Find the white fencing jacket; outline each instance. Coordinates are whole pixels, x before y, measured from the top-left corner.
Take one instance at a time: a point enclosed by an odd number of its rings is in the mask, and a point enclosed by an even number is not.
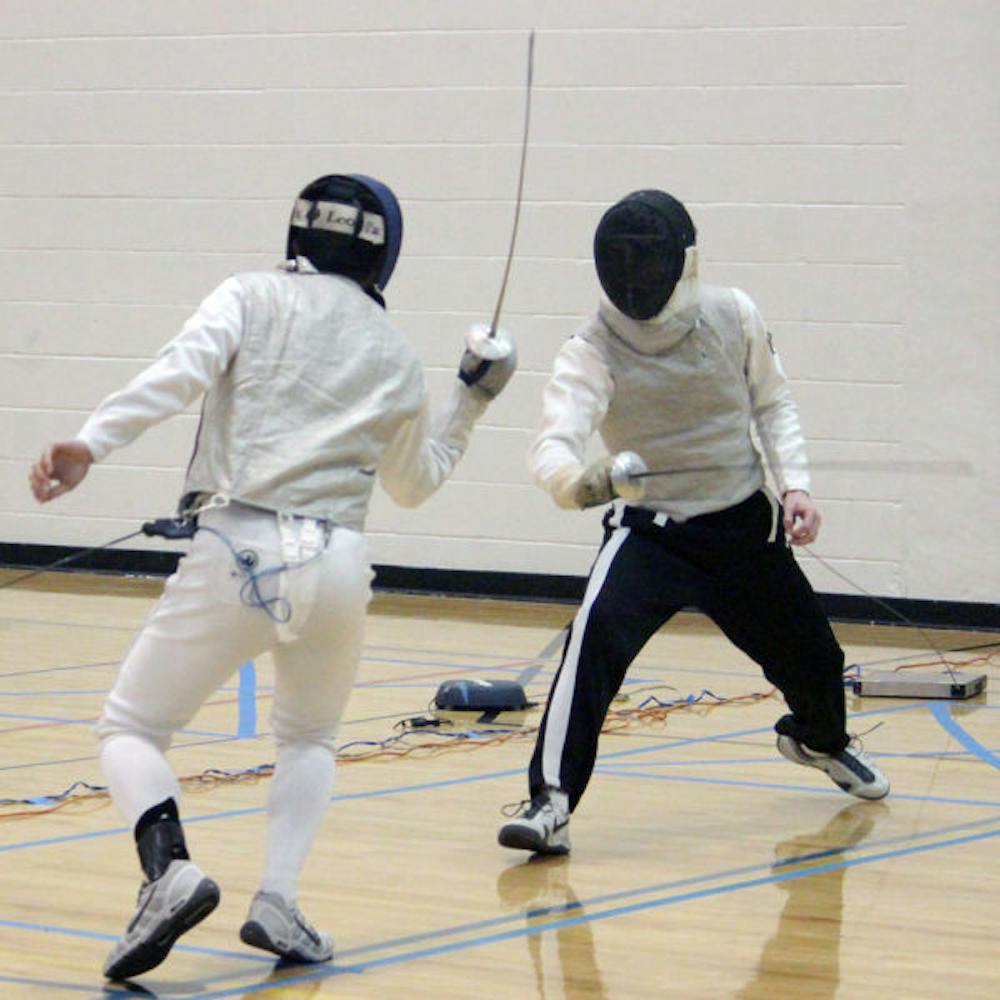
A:
[[[433,419],[429,411],[423,368],[409,343],[355,282],[337,275],[282,270],[235,275],[212,292],[152,365],[99,405],[78,434],[97,461],[136,438],[143,430],[181,411],[204,393],[202,417],[183,492],[211,493],[263,509],[320,518],[360,531],[363,527],[377,473],[389,496],[404,506],[418,505],[444,482],[465,450],[474,422],[486,409],[486,399],[456,380],[450,397]]]
[[[596,430],[610,453],[636,451],[651,470],[671,470],[670,474],[646,479],[646,496],[635,504],[680,520],[732,506],[755,492],[765,483],[762,462],[750,432],[754,425],[780,492],[810,489],[804,442],[796,409],[770,336],[752,300],[738,289],[701,286],[695,274],[682,281],[663,314],[641,323],[624,316],[608,300],[559,351],[544,395],[542,425],[528,457],[533,478],[563,507],[575,507],[573,492],[584,470],[586,443]]]

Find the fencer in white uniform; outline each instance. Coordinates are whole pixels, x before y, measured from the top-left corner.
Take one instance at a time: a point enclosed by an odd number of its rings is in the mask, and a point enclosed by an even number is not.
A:
[[[842,651],[789,545],[812,542],[819,527],[798,414],[770,335],[752,299],[739,289],[705,286],[698,279],[696,230],[683,204],[663,191],[645,190],[627,196],[607,210],[595,232],[594,257],[603,293],[598,311],[561,348],[544,395],[542,424],[528,461],[536,481],[563,507],[578,509],[615,502],[604,518],[605,535],[554,679],[529,768],[530,805],[498,832],[503,846],[547,853],[569,851],[568,821],[591,779],[605,715],[633,660],[649,638],[683,606],[703,610],[784,695],[789,711],[776,722],[778,750],[793,762],[820,769],[851,794],[868,799],[886,796],[890,784],[846,730]],[[588,464],[585,446],[597,431],[609,455]],[[763,461],[752,436],[754,429],[772,472],[781,502],[765,484]]]
[[[445,481],[465,450],[474,423],[512,375],[516,362],[513,343],[504,331],[471,330],[450,395],[437,414],[430,411],[422,366],[408,342],[387,318],[382,294],[399,254],[403,221],[396,198],[384,184],[362,175],[329,175],[307,186],[296,201],[290,223],[286,263],[278,271],[235,275],[212,292],[150,367],[100,404],[74,440],[50,445],[32,470],[32,490],[43,503],[77,486],[92,464],[204,395],[201,421],[185,484],[181,515],[198,526],[188,551],[126,657],[97,725],[102,767],[114,801],[134,830],[144,877],[136,916],[104,965],[109,979],[129,979],[163,962],[176,938],[214,910],[220,890],[189,858],[179,814],[179,784],[164,754],[174,735],[241,664],[270,650],[276,667],[271,726],[276,742],[276,766],[267,799],[267,848],[264,875],[240,933],[243,941],[294,961],[322,961],[332,957],[332,941],[305,921],[296,904],[298,878],[329,801],[334,777],[335,737],[359,661],[372,573],[363,530],[376,475],[389,495],[405,507],[419,504]]]

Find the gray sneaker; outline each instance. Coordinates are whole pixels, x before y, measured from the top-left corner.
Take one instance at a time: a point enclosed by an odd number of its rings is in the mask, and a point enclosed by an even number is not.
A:
[[[862,799],[875,800],[884,798],[890,790],[889,781],[881,770],[861,748],[856,740],[836,754],[826,754],[811,750],[799,741],[785,733],[777,736],[777,748],[782,755],[792,762],[822,770],[844,791]]]
[[[240,931],[240,938],[245,944],[271,952],[289,961],[300,963],[328,962],[333,956],[333,943],[331,937],[317,931],[305,918],[295,905],[288,904],[282,895],[272,892],[258,891],[252,900],[247,917]]]
[[[161,878],[143,884],[139,892],[137,910],[124,935],[108,956],[103,970],[106,977],[113,980],[127,979],[145,972],[159,965],[166,957],[178,937],[195,926],[212,912],[219,902],[220,894],[217,884],[205,876],[195,864],[188,860],[173,860]]]
[[[532,799],[524,814],[502,826],[498,833],[498,841],[502,846],[545,854],[566,854],[571,850],[568,829],[569,816],[567,795],[559,789],[549,789]]]

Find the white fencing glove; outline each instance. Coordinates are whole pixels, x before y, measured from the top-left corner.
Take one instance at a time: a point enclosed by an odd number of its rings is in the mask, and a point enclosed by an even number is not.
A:
[[[606,504],[618,497],[632,502],[641,499],[645,491],[644,480],[636,477],[649,470],[641,456],[633,452],[625,451],[613,456],[606,456],[589,465],[583,472],[574,490],[573,498],[578,507],[587,508]]]
[[[493,399],[501,392],[516,370],[517,358],[516,348],[513,339],[505,330],[497,328],[491,337],[489,325],[476,323],[466,332],[466,348],[459,362],[458,376],[463,383],[489,401]]]

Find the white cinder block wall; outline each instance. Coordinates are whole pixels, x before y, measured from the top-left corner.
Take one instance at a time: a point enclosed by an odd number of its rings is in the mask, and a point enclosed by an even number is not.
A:
[[[391,312],[424,357],[437,398],[452,375],[467,323],[491,315],[510,234],[521,131],[527,31],[537,28],[532,128],[522,226],[503,318],[520,345],[521,371],[483,423],[453,481],[427,507],[404,512],[379,495],[369,521],[375,562],[401,565],[556,574],[585,574],[596,547],[599,515],[562,512],[528,482],[524,462],[551,357],[597,300],[589,242],[604,207],[637,186],[662,186],[686,200],[699,227],[704,277],[748,289],[768,317],[800,403],[826,523],[816,552],[877,594],[976,602],[997,600],[1000,394],[997,389],[1000,300],[997,289],[998,38],[1000,7],[994,0],[733,0],[610,2],[245,0],[179,0],[157,5],[120,0],[4,0],[0,19],[0,542],[90,546],[128,532],[142,519],[171,512],[198,418],[193,412],[157,428],[98,468],[80,491],[41,510],[26,488],[27,465],[49,438],[72,435],[96,402],[146,364],[203,296],[230,272],[271,266],[281,255],[291,199],[304,182],[323,172],[367,172],[386,180],[399,194],[407,221],[403,255],[388,295]],[[971,475],[900,472],[899,462],[969,462]],[[807,557],[806,568],[821,591],[851,593],[847,584]]]

